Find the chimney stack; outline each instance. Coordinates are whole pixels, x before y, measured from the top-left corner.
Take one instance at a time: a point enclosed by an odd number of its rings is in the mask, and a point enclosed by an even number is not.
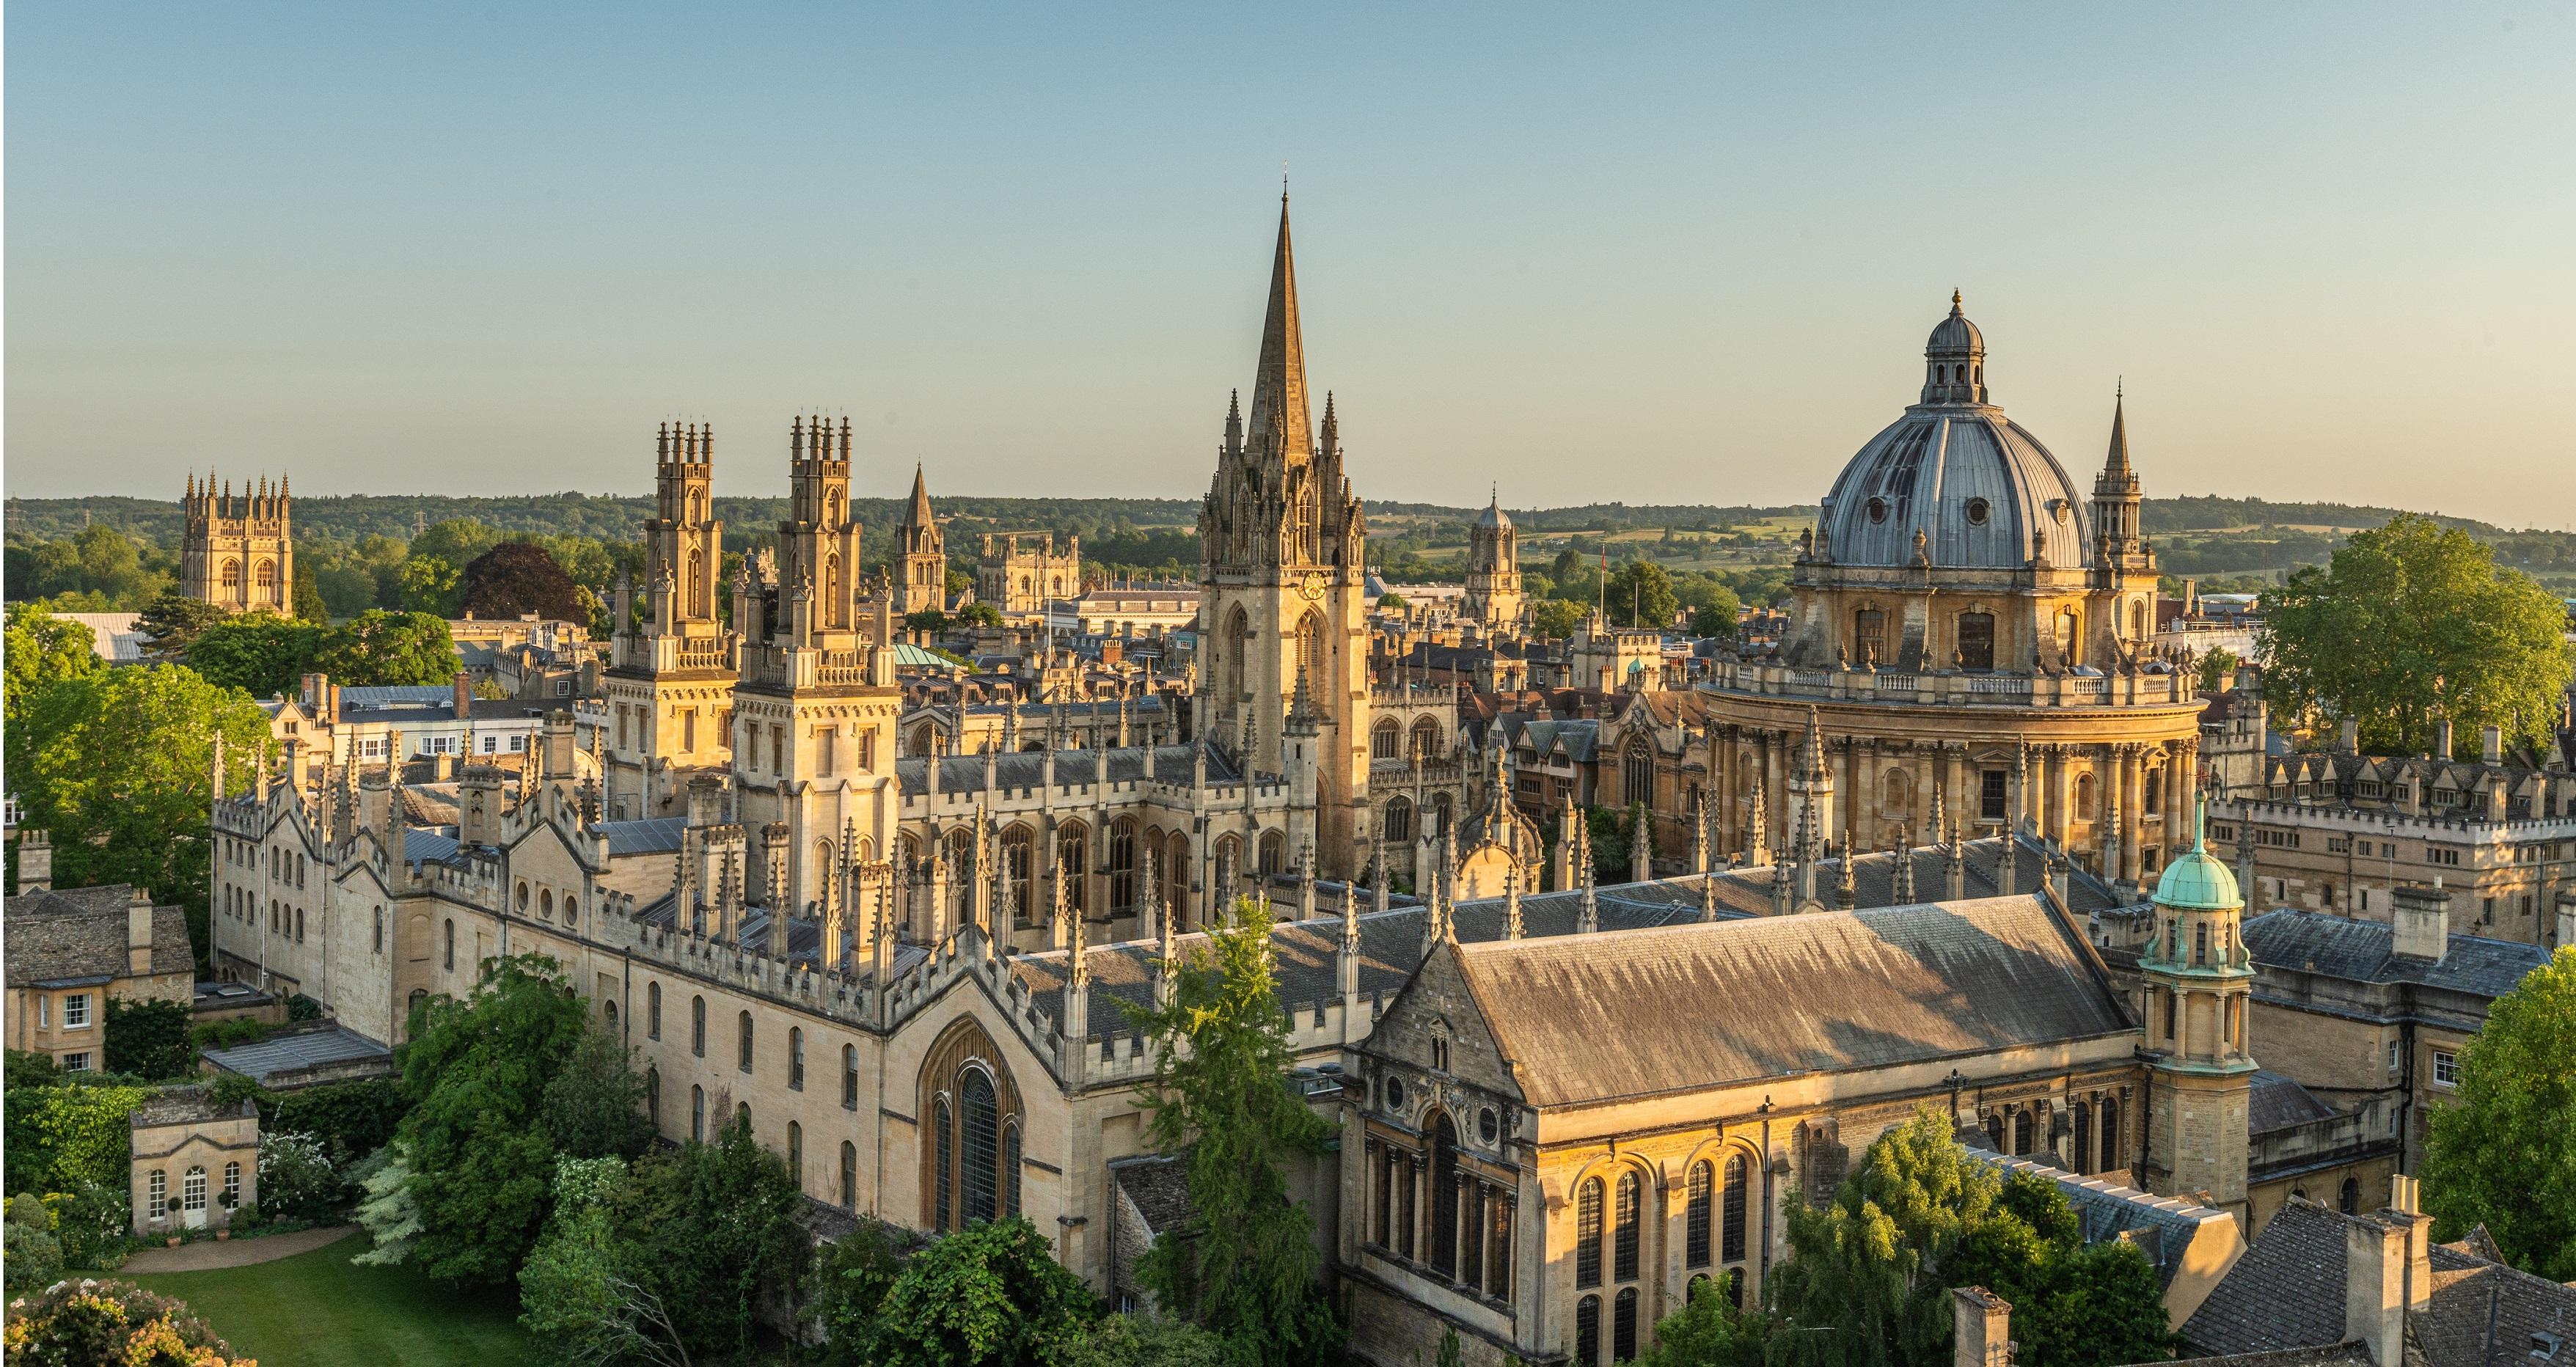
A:
[[[128,908],[128,974],[137,977],[148,976],[151,972],[153,949],[153,930],[154,908],[150,892],[137,886],[131,890]]]
[[[2503,759],[2503,733],[2500,725],[2489,724],[2480,727],[2482,762],[2489,765],[2499,765]]]
[[[1954,1322],[1954,1367],[2011,1367],[2013,1345],[2009,1338],[2010,1304],[1981,1286],[1953,1288]]]
[[[2352,718],[2345,718],[2340,722],[2338,736],[2338,752],[2346,754],[2358,754],[2358,721]]]
[[[452,683],[452,705],[454,718],[461,721],[470,720],[473,700],[472,686],[468,675],[461,671],[454,675]]]
[[[22,896],[32,892],[51,890],[51,863],[52,849],[48,835],[45,831],[23,830],[18,833],[16,845],[19,860],[15,893]],[[2561,918],[2563,923],[2569,914],[2566,894],[2562,894]]]
[[[2376,1367],[2401,1367],[2405,1359],[2405,1325],[2408,1316],[2428,1311],[2432,1282],[2429,1260],[2431,1218],[2418,1211],[2416,1179],[2392,1175],[2390,1207],[2352,1221],[2347,1232],[2346,1338],[2365,1344]]]
[[[2453,723],[2447,719],[2436,722],[2436,733],[2433,756],[2436,760],[2447,762],[2453,758]]]
[[[2448,895],[2438,879],[2432,885],[2402,884],[2392,889],[2393,954],[2440,963],[2446,954],[2448,934]]]

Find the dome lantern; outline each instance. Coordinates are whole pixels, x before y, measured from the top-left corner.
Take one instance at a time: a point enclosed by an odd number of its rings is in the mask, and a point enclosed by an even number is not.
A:
[[[1921,404],[1985,404],[1989,400],[1982,372],[1985,350],[1980,330],[1963,315],[1961,293],[1954,289],[1951,312],[1932,331],[1925,350],[1927,369]]]

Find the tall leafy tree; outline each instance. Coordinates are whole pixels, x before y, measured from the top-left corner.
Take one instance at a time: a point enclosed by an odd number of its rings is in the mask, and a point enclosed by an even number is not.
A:
[[[220,733],[234,759],[227,769],[228,788],[236,793],[246,786],[270,733],[266,714],[241,691],[216,687],[185,666],[161,665],[97,670],[63,678],[33,693],[5,731],[5,763],[27,827],[52,833],[55,882],[62,886],[131,883],[187,910],[200,962],[206,950],[205,920],[210,868],[209,802],[213,744]]]
[[[371,610],[330,630],[316,653],[314,666],[344,685],[418,685],[447,683],[463,667],[445,619],[420,612],[402,613]]]
[[[2560,946],[2550,960],[2493,1003],[2485,1027],[2460,1051],[2457,1099],[2432,1111],[2422,1176],[2424,1201],[2437,1220],[2437,1237],[2455,1238],[2482,1222],[2510,1262],[2551,1280],[2576,1280],[2576,1049],[2576,946]]]
[[[1608,606],[1612,622],[1620,626],[1653,630],[1665,629],[1673,622],[1680,606],[1671,575],[1659,564],[1650,560],[1636,560],[1613,573],[1608,592]]]
[[[1140,1281],[1184,1317],[1233,1341],[1256,1362],[1273,1363],[1329,1361],[1340,1341],[1339,1327],[1317,1288],[1313,1216],[1289,1194],[1289,1164],[1326,1151],[1333,1131],[1288,1080],[1295,1059],[1275,984],[1270,953],[1271,919],[1265,905],[1239,898],[1227,923],[1211,930],[1208,947],[1164,968],[1174,979],[1169,1005],[1134,1012],[1135,1021],[1156,1047],[1157,1063],[1149,1099],[1149,1139],[1161,1152],[1183,1155],[1191,1210],[1185,1226],[1160,1236],[1138,1265]]]
[[[239,688],[257,699],[296,691],[300,675],[309,669],[325,638],[324,629],[309,622],[261,611],[241,613],[209,626],[199,633],[187,652],[188,665],[212,683],[222,687]]]
[[[464,999],[433,998],[423,1005],[414,1037],[400,1052],[405,1088],[417,1101],[397,1132],[408,1195],[420,1226],[409,1255],[429,1275],[461,1284],[498,1284],[513,1278],[544,1225],[557,1158],[604,1156],[562,1150],[545,1107],[554,1083],[580,1047],[587,1029],[586,1012],[551,958],[529,955],[488,961],[477,987]]]
[[[866,1329],[858,1360],[882,1367],[1030,1367],[1053,1361],[1058,1350],[1074,1341],[1097,1309],[1095,1298],[1073,1274],[1056,1262],[1047,1243],[1024,1217],[979,1223],[940,1238],[913,1254],[885,1293]]]
[[[396,597],[404,611],[445,619],[459,611],[461,595],[461,574],[456,564],[438,556],[415,555],[404,562],[399,572]]]
[[[2399,514],[2382,528],[2355,534],[2324,566],[2303,568],[2263,598],[2262,645],[2266,690],[2293,715],[2312,713],[2357,721],[2363,746],[2383,752],[2419,751],[2430,745],[2438,719],[2456,722],[2455,744],[2474,748],[2481,725],[2498,724],[2511,739],[2544,745],[2572,670],[2564,606],[2526,574],[2497,567],[2492,548],[2418,514]]]
[[[137,628],[145,637],[153,652],[165,658],[183,656],[201,632],[226,619],[229,614],[222,608],[169,589],[161,593],[140,610]]]
[[[6,610],[5,646],[0,646],[0,662],[5,662],[5,707],[7,719],[14,723],[34,696],[58,681],[87,675],[101,666],[95,651],[95,635],[86,625],[51,614],[42,603],[11,603]]]
[[[546,618],[588,623],[589,615],[578,586],[546,548],[528,541],[502,541],[466,565],[462,577],[462,608],[478,617],[511,618],[533,611]]]

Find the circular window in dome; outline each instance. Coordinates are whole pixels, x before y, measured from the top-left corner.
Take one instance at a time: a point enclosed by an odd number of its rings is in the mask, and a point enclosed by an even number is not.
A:
[[[1871,497],[1866,504],[1866,511],[1871,524],[1881,524],[1886,521],[1889,511],[1889,507],[1885,499],[1880,497]]]
[[[1991,506],[1987,499],[1980,497],[1968,500],[1964,508],[1965,516],[1971,525],[1982,526],[1988,522],[1991,514]]]
[[[1385,1096],[1387,1108],[1391,1111],[1400,1111],[1403,1106],[1405,1097],[1405,1089],[1400,1079],[1389,1077],[1385,1083]]]
[[[1489,1144],[1495,1143],[1499,1136],[1499,1118],[1494,1110],[1489,1107],[1481,1110],[1478,1119],[1478,1133],[1483,1142]]]

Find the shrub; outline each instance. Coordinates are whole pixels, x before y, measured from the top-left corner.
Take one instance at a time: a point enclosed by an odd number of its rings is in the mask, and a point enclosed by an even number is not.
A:
[[[311,1135],[291,1132],[264,1132],[259,1140],[258,1197],[267,1217],[280,1220],[313,1221],[328,1218],[343,1201],[343,1183],[321,1142]]]
[[[22,1224],[13,1219],[0,1229],[0,1265],[5,1265],[5,1287],[12,1295],[50,1285],[58,1279],[65,1265],[62,1249],[56,1236],[41,1227]],[[12,1360],[17,1358],[13,1345]]]
[[[77,1268],[111,1268],[121,1265],[130,1241],[131,1220],[130,1197],[126,1187],[89,1182],[70,1192],[49,1193],[42,1199],[52,1219],[53,1231],[62,1248],[65,1266]]]
[[[323,1018],[323,1009],[321,1003],[303,993],[296,993],[289,997],[287,1004],[287,1018],[290,1023],[317,1021]]]
[[[8,1170],[9,1186],[20,1191],[76,1191],[81,1184],[122,1185],[129,1179],[131,1143],[129,1115],[147,1094],[140,1086],[78,1084],[34,1089],[13,1089],[8,1096],[10,1119]]]
[[[156,1080],[183,1077],[196,1071],[197,1059],[191,1043],[190,1010],[187,1003],[162,999],[110,999],[106,1009],[105,1063],[109,1070]]]
[[[8,1360],[57,1367],[126,1367],[130,1364],[183,1364],[187,1367],[254,1367],[248,1359],[235,1360],[232,1349],[180,1300],[156,1295],[128,1282],[85,1279],[57,1282],[41,1292],[12,1302],[5,1337]]]
[[[373,1154],[391,1139],[408,1106],[398,1081],[386,1077],[313,1087],[262,1099],[263,1128],[314,1135],[336,1163],[344,1164]]]
[[[273,1027],[252,1017],[246,1016],[194,1026],[189,1035],[196,1049],[219,1049],[254,1042],[266,1036]]]

